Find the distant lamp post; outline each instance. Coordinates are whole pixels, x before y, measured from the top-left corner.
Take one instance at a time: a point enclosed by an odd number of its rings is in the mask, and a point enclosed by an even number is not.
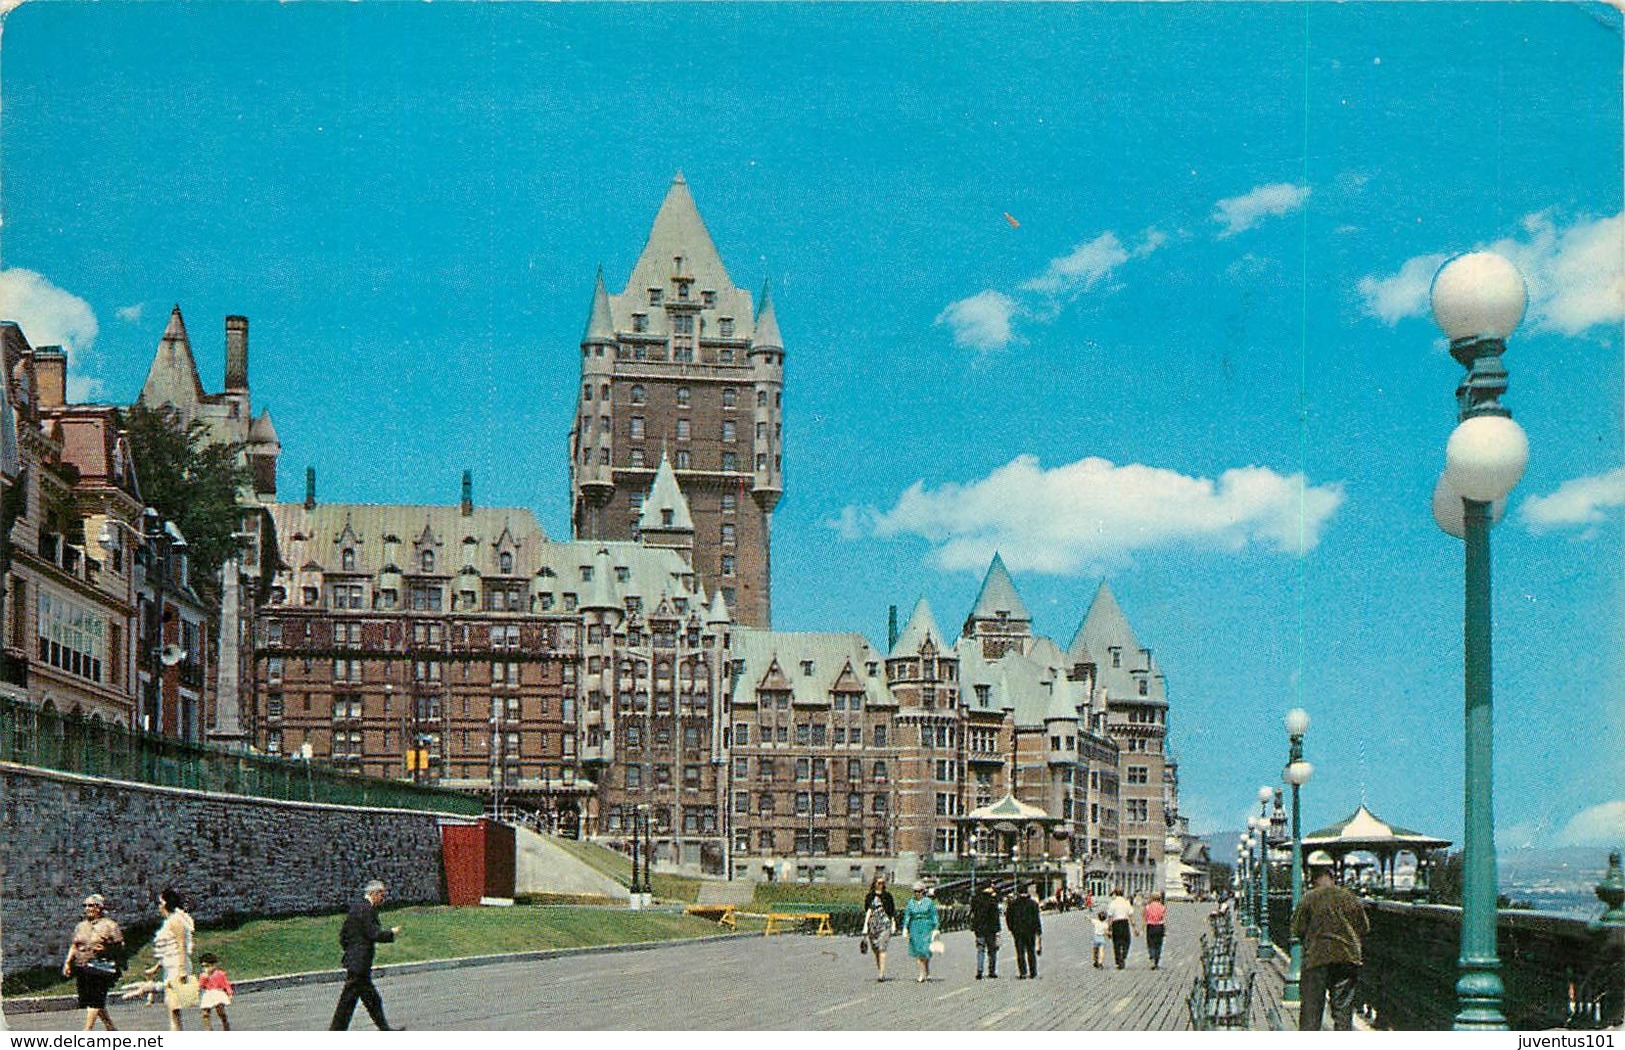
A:
[[[1257,832],[1259,839],[1259,902],[1259,919],[1260,933],[1257,950],[1258,959],[1273,958],[1274,951],[1269,932],[1269,869],[1270,831],[1269,806],[1275,796],[1273,787],[1265,785],[1259,788],[1258,795],[1261,809]]]
[[[1259,924],[1257,891],[1258,869],[1256,857],[1256,848],[1259,836],[1256,817],[1249,817],[1247,824],[1249,831],[1245,841],[1248,878],[1246,887],[1248,903],[1248,924],[1245,932],[1247,937],[1254,938],[1259,937]]]
[[[1522,476],[1528,460],[1528,438],[1498,398],[1508,387],[1508,374],[1501,360],[1507,338],[1522,320],[1527,303],[1527,288],[1517,269],[1503,257],[1484,251],[1451,258],[1436,274],[1431,291],[1433,316],[1450,341],[1450,353],[1468,372],[1457,388],[1458,425],[1447,443],[1442,496],[1435,490],[1435,518],[1442,529],[1465,540],[1464,616],[1465,771],[1464,780],[1464,868],[1456,1030],[1505,1030],[1508,1026],[1501,1008],[1504,994],[1497,951],[1497,865],[1493,823],[1493,767],[1490,531],[1497,501],[1503,501]],[[1460,503],[1460,529],[1455,528],[1454,502]]]
[[[1291,789],[1291,903],[1294,914],[1303,894],[1303,865],[1300,814],[1300,789],[1312,777],[1313,767],[1303,759],[1303,739],[1310,725],[1310,716],[1302,708],[1294,708],[1286,714],[1285,725],[1289,738],[1289,761],[1283,775]],[[1283,1001],[1289,1003],[1300,1002],[1300,987],[1302,947],[1295,931],[1289,931],[1289,961],[1283,992]]]

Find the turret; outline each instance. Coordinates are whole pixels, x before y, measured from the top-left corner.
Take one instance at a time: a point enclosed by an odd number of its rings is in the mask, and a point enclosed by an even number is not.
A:
[[[754,430],[752,450],[753,496],[764,513],[771,513],[782,495],[782,404],[784,351],[769,284],[764,283],[760,308],[755,319],[755,333],[750,349],[755,401],[753,420]]]

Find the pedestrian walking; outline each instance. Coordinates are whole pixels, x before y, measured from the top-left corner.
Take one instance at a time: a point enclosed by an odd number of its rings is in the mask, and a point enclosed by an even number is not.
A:
[[[1041,918],[1036,884],[1029,883],[1024,889],[1013,897],[1006,907],[1006,924],[1012,935],[1018,967],[1018,979],[1035,979],[1039,976],[1037,958],[1041,951]]]
[[[205,1030],[213,1030],[211,1011],[217,1016],[223,1031],[231,1031],[231,1026],[225,1008],[231,1004],[234,994],[234,989],[225,970],[219,964],[218,957],[211,952],[200,955],[201,975],[199,979],[201,1018]]]
[[[1094,968],[1103,968],[1105,956],[1107,935],[1109,931],[1109,924],[1105,910],[1101,910],[1091,918],[1092,932],[1092,948]]]
[[[886,878],[877,875],[872,881],[864,902],[863,935],[866,941],[869,953],[873,956],[877,969],[877,981],[884,983],[888,943],[897,922],[897,907],[893,896],[886,887]]]
[[[912,886],[913,896],[904,907],[903,925],[909,941],[909,953],[916,961],[918,969],[917,982],[924,983],[929,977],[930,962],[933,954],[934,941],[938,938],[939,919],[936,902],[926,896],[925,882],[917,881]]]
[[[997,979],[997,958],[999,947],[1000,911],[996,888],[992,883],[987,883],[979,894],[974,895],[970,904],[970,927],[976,943],[976,963],[975,980],[983,980],[985,957],[987,978]]]
[[[379,922],[377,911],[386,894],[385,883],[374,879],[365,886],[362,899],[349,910],[340,932],[340,943],[343,950],[343,964],[346,975],[329,1030],[347,1030],[359,998],[377,1028],[386,1031],[395,1030],[386,1019],[381,998],[370,976],[377,944],[393,942],[402,929],[398,926],[384,929]]]
[[[83,1029],[90,1032],[99,1018],[107,1031],[118,1030],[106,1008],[106,997],[124,966],[125,943],[122,931],[117,922],[105,915],[105,898],[99,894],[92,894],[83,901],[83,917],[75,927],[62,970],[63,976],[75,979],[78,1005],[85,1011]]]
[[[183,906],[183,898],[175,888],[165,888],[160,893],[157,906],[162,920],[153,941],[156,962],[144,972],[149,979],[163,971],[164,1003],[169,1016],[169,1026],[172,1031],[182,1030],[182,1010],[198,1005],[200,992],[191,964],[195,923]]]
[[[1120,970],[1125,968],[1132,939],[1131,924],[1135,916],[1133,905],[1124,895],[1121,887],[1114,887],[1106,908],[1106,916],[1110,926],[1116,968]]]
[[[1291,918],[1291,931],[1302,943],[1299,1030],[1320,1031],[1323,1013],[1329,1000],[1334,1030],[1351,1031],[1355,989],[1363,959],[1361,939],[1370,927],[1361,900],[1347,888],[1337,885],[1333,873],[1334,862],[1328,852],[1316,850],[1307,859],[1313,885],[1301,899]]]
[[[1166,910],[1162,893],[1152,893],[1142,912],[1144,923],[1150,969],[1158,970],[1166,931]]]

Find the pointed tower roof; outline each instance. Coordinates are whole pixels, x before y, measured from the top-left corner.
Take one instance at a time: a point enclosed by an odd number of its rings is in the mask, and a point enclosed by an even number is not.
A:
[[[597,343],[613,343],[616,337],[611,312],[609,298],[603,278],[603,273],[601,265],[597,272],[589,319],[582,340],[583,345]]]
[[[900,634],[896,644],[889,655],[919,652],[928,638],[932,640],[939,650],[947,648],[944,638],[935,621],[928,602],[922,597],[917,603],[904,630]]]
[[[1140,648],[1138,641],[1107,582],[1102,580],[1086,614],[1068,649],[1068,656],[1080,657],[1091,652],[1097,658],[1104,655],[1106,649],[1114,645],[1128,650]]]
[[[668,457],[663,453],[648,495],[644,502],[638,524],[639,531],[659,531],[663,532],[680,531],[693,532],[694,526],[688,503],[678,483]],[[667,524],[663,511],[671,511],[671,520]]]
[[[595,556],[592,579],[580,606],[584,610],[604,610],[621,608],[621,602],[616,593],[614,567],[607,548],[600,548]]]
[[[1030,620],[1030,615],[1016,590],[1012,579],[999,554],[996,551],[970,615],[970,619],[997,619],[1002,611],[1009,620]]]
[[[760,308],[755,321],[756,328],[754,342],[754,346],[783,349],[782,338],[776,319],[776,314],[771,296],[770,283],[764,282]]]
[[[201,403],[205,395],[198,373],[179,304],[173,307],[168,323],[158,346],[139,400],[151,408],[168,405],[178,408],[187,408]]]
[[[280,447],[279,437],[268,409],[265,409],[258,417],[254,419],[250,427],[248,438],[250,443],[260,445],[276,445]]]
[[[719,288],[732,287],[732,282],[705,224],[701,217],[682,172],[678,171],[656,216],[649,237],[629,280],[628,290],[640,293],[647,287],[666,287],[671,277],[675,259],[682,258],[681,273],[694,279],[699,287]]]
[[[720,588],[713,597],[706,619],[707,624],[720,623],[724,624],[731,623],[731,618],[722,592]]]

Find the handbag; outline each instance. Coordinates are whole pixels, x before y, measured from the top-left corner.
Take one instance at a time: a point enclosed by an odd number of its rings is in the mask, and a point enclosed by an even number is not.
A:
[[[182,1009],[199,1006],[200,990],[198,979],[193,975],[187,974],[165,982],[165,1005],[170,1009]]]
[[[860,954],[868,954],[869,948],[869,942],[867,933],[860,938]]]
[[[934,930],[931,936],[929,947],[930,953],[934,956],[939,956],[945,953],[945,945],[941,938],[939,930]]]

